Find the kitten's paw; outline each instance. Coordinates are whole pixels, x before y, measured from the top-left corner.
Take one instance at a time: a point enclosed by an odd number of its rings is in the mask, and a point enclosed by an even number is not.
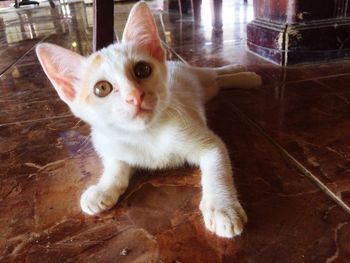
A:
[[[244,224],[248,221],[247,216],[245,212],[238,201],[234,202],[234,204],[228,207],[216,206],[213,204],[204,200],[202,200],[200,206],[203,215],[206,228],[210,231],[221,237],[230,238],[239,235],[243,232]]]
[[[119,191],[115,190],[106,190],[102,189],[99,185],[93,185],[88,188],[82,195],[80,201],[81,209],[86,213],[90,215],[93,215],[102,212],[111,208],[116,204],[121,193]]]

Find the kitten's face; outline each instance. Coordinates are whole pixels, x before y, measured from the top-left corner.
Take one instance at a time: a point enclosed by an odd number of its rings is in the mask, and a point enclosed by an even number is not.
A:
[[[117,128],[128,131],[145,129],[155,121],[162,110],[166,107],[168,99],[166,84],[167,77],[166,75],[165,56],[153,17],[150,10],[145,2],[139,2],[132,8],[123,34],[122,43],[112,45],[97,52],[88,57],[84,57],[71,51],[55,45],[46,43],[38,44],[36,50],[40,62],[46,74],[52,83],[61,99],[68,104],[74,114],[96,127]]]
[[[125,130],[140,130],[145,128],[156,120],[160,112],[165,108],[168,98],[168,93],[166,87],[166,70],[165,63],[155,59],[135,46],[122,44],[115,44],[90,56],[86,61],[84,68],[81,73],[82,76],[77,84],[78,93],[71,108],[76,115],[94,126],[117,128]]]

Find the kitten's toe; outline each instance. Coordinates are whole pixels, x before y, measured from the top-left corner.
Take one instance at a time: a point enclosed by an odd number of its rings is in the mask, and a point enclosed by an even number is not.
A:
[[[200,208],[203,215],[206,228],[210,231],[221,237],[230,238],[239,235],[243,232],[244,225],[247,221],[247,216],[240,204],[237,202],[232,206],[228,206],[227,208],[220,206],[220,208],[213,205],[209,205],[202,201]]]
[[[90,215],[93,215],[102,212],[111,208],[115,205],[120,195],[118,191],[106,190],[100,189],[102,188],[97,185],[93,185],[88,188],[82,195],[80,201],[80,203],[82,211]]]

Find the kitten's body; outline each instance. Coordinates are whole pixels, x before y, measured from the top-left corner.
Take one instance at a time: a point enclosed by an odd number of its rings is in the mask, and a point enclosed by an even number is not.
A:
[[[206,127],[206,121],[204,113],[204,90],[200,84],[191,67],[179,62],[167,62],[167,82],[166,86],[169,92],[169,100],[168,105],[159,116],[157,120],[145,129],[139,131],[127,132],[117,127],[94,127],[92,124],[92,136],[95,147],[101,156],[110,155],[117,150],[123,153],[119,158],[133,166],[150,168],[155,169],[183,165],[188,154],[186,149],[190,147],[191,141],[185,137],[192,137],[194,133],[198,133],[201,128]],[[187,144],[187,147],[183,148],[183,143]]]
[[[180,62],[165,62],[164,55],[152,16],[146,4],[141,2],[135,6],[131,12],[123,37],[123,43],[112,45],[85,58],[56,46],[48,44],[42,44],[37,47],[37,54],[46,73],[61,97],[70,107],[73,113],[90,124],[93,143],[103,162],[104,170],[100,181],[86,190],[82,196],[80,202],[83,211],[89,214],[95,214],[113,207],[126,188],[134,169],[138,167],[153,169],[181,166],[186,162],[199,166],[202,172],[202,180],[203,194],[200,206],[206,227],[219,236],[230,237],[241,233],[247,218],[237,198],[229,156],[224,143],[206,125],[204,103],[218,92],[220,86],[256,86],[260,84],[260,79],[256,74],[244,71],[244,67],[235,65],[214,69],[193,67]],[[136,65],[143,61],[151,66],[152,72],[146,77],[136,77]],[[101,82],[113,88],[101,97],[95,90]]]

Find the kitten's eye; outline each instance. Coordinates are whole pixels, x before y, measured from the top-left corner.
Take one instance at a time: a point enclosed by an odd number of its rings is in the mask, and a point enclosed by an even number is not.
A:
[[[112,84],[107,81],[100,81],[96,83],[94,87],[94,94],[98,97],[105,97],[111,93],[113,89]]]
[[[150,64],[146,62],[142,61],[140,61],[134,65],[134,73],[137,78],[141,79],[146,78],[150,76],[152,72],[152,68]]]

